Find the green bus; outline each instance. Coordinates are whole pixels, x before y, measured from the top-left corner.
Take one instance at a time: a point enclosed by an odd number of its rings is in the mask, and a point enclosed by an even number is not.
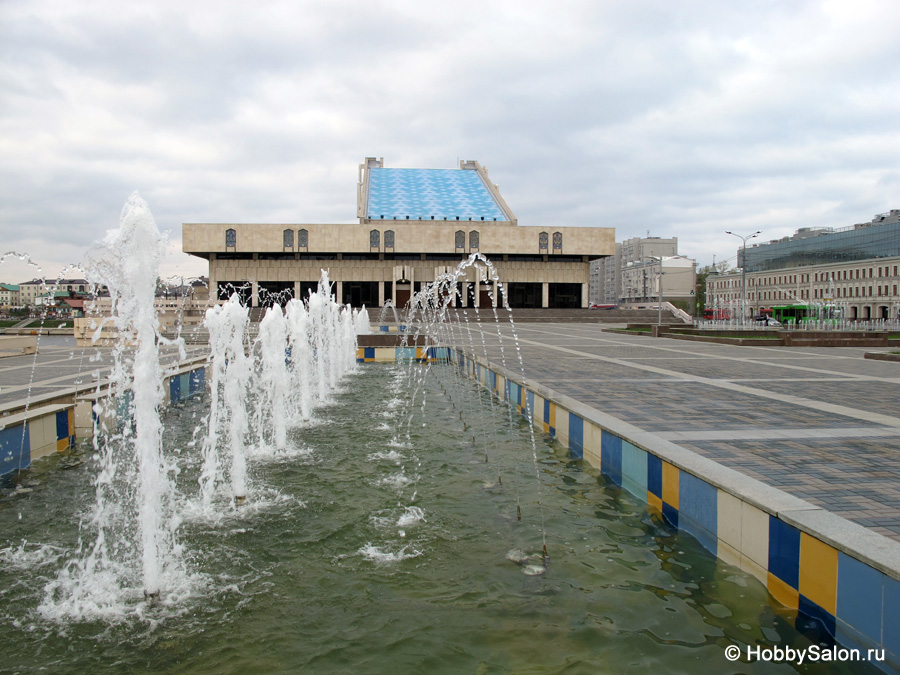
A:
[[[819,321],[826,323],[835,323],[841,319],[841,308],[832,303],[813,305],[800,304],[777,306],[772,306],[772,316],[784,325],[796,325]]]

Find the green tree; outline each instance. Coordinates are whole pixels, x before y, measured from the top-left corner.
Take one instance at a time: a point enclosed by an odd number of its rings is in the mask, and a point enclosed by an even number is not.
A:
[[[711,275],[715,275],[727,273],[734,270],[730,267],[728,263],[723,261],[698,268],[697,273],[697,287],[695,309],[695,316],[702,316],[703,309],[706,309],[707,285],[707,278]]]

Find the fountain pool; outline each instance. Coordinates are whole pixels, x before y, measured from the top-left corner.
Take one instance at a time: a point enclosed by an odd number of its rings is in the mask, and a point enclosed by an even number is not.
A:
[[[769,663],[728,664],[723,653],[728,644],[809,645],[758,582],[712,558],[691,537],[673,532],[592,469],[546,439],[538,439],[537,457],[542,486],[538,492],[528,426],[446,365],[368,365],[345,377],[333,398],[306,427],[289,429],[285,449],[259,450],[248,457],[248,503],[210,518],[186,516],[178,531],[186,565],[196,580],[181,598],[103,621],[58,619],[41,610],[46,588],[76,545],[79,522],[94,500],[90,463],[65,471],[55,457],[33,467],[31,477],[41,483],[26,497],[3,496],[0,506],[0,630],[3,636],[4,672],[332,673],[683,672],[771,672]],[[166,412],[166,452],[177,463],[177,493],[196,497],[202,460],[194,430],[208,410],[208,399],[195,398]],[[528,574],[542,543],[541,508],[549,556],[544,574]],[[409,386],[414,380],[417,393],[410,405]],[[521,522],[516,517],[517,494],[522,510]]]

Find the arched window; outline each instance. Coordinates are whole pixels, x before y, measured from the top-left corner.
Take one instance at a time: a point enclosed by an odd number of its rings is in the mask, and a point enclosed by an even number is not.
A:
[[[553,237],[553,250],[562,252],[563,242],[563,237],[561,232],[554,232]]]
[[[283,232],[283,248],[293,248],[294,244],[294,234],[293,230],[289,229],[285,229]]]
[[[308,231],[305,229],[299,229],[298,232],[298,248],[308,248]]]
[[[374,229],[370,231],[370,248],[374,248],[376,249],[380,247],[380,234],[379,230]]]
[[[539,232],[539,251],[547,251],[549,243],[549,236],[547,232]]]
[[[461,230],[457,230],[455,234],[455,249],[465,249],[465,232]]]
[[[234,228],[230,228],[226,230],[225,237],[225,242],[226,248],[236,248],[236,232]]]
[[[395,234],[393,230],[386,230],[384,234],[384,244],[385,248],[389,248],[393,249],[395,244]]]
[[[469,246],[470,250],[477,250],[480,248],[479,233],[476,229],[469,232]]]

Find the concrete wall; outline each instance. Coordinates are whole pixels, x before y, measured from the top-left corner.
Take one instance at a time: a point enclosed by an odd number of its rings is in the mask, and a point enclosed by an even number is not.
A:
[[[480,237],[480,251],[491,257],[504,254],[551,254],[601,256],[615,254],[614,229],[546,226],[518,226],[502,222],[472,221],[384,221],[361,224],[269,224],[183,223],[183,251],[204,257],[211,253],[282,253],[287,252],[310,253],[366,253],[375,252],[468,254],[468,232],[478,230]],[[294,243],[297,244],[297,230],[303,228],[309,232],[309,249],[283,247],[283,233],[286,228],[294,231]],[[558,252],[552,252],[552,235],[555,231],[563,233],[563,249]],[[393,230],[395,234],[395,248],[384,250],[384,230]],[[381,249],[370,249],[370,232],[373,228],[380,231]],[[542,231],[549,233],[551,238],[550,250],[539,250],[539,235]],[[462,229],[467,235],[465,249],[455,248],[455,232]],[[236,247],[226,248],[226,229],[236,230]]]

